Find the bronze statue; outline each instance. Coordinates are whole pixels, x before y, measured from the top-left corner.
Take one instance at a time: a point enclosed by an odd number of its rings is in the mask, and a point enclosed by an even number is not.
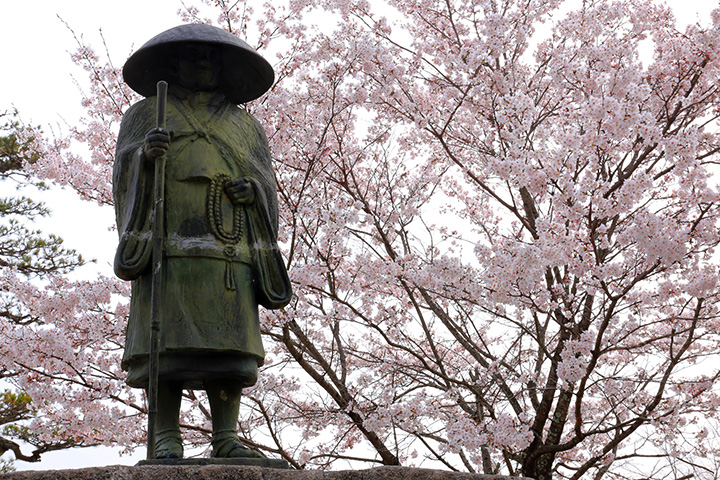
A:
[[[149,388],[151,300],[153,274],[161,285],[158,296],[160,314],[156,433],[154,458],[182,458],[183,449],[178,420],[182,388],[207,390],[213,422],[212,457],[251,457],[260,455],[239,443],[236,430],[241,389],[254,384],[264,359],[258,316],[258,304],[270,309],[283,308],[291,298],[291,286],[277,244],[278,216],[276,188],[266,136],[256,119],[238,105],[265,94],[275,80],[271,66],[247,44],[228,32],[208,25],[190,24],[174,28],[155,36],[129,58],[122,71],[128,86],[146,97],[125,112],[119,133],[113,175],[113,190],[120,241],[115,260],[115,273],[133,284],[123,365],[130,387]],[[164,203],[161,264],[158,270],[151,268],[155,162],[167,159],[161,193]],[[156,127],[155,84],[161,79],[168,83],[166,128]]]

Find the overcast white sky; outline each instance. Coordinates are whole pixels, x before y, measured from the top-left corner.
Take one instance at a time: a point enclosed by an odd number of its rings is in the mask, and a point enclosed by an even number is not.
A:
[[[105,37],[112,60],[121,65],[132,51],[156,34],[181,23],[177,14],[182,2],[178,0],[0,0],[0,112],[16,106],[25,122],[45,126],[60,125],[65,120],[72,125],[82,114],[81,96],[73,80],[73,74],[82,82],[84,73],[72,64],[69,57],[76,45],[73,35],[63,21],[98,50],[102,49],[100,29]],[[53,220],[45,229],[61,235],[70,247],[78,249],[84,255],[98,260],[98,269],[110,275],[117,234],[108,230],[114,220],[111,209],[100,210],[73,199],[73,194],[66,192],[55,195],[52,200]],[[133,457],[119,457],[108,449],[85,449],[78,452],[58,452],[44,455],[41,464],[18,463],[18,469],[51,469],[113,464],[133,464],[144,457],[144,451],[140,448]],[[706,24],[710,9],[718,6],[718,0],[667,0],[674,7],[681,26],[698,20]],[[88,219],[92,219],[92,226],[88,226]]]

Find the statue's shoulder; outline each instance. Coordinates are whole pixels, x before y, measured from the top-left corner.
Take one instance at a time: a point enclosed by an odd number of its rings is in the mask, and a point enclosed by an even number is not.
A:
[[[149,108],[153,108],[156,103],[156,96],[144,98],[136,102],[129,107],[126,113],[134,112],[140,110],[144,110]]]
[[[264,134],[264,130],[260,122],[249,112],[244,108],[232,104],[228,110],[233,119],[233,122],[239,127],[246,131],[253,131]]]
[[[246,122],[247,123],[251,123],[255,120],[253,116],[244,108],[238,105],[230,104],[228,110],[231,115],[238,121]]]
[[[155,109],[155,97],[149,97],[138,101],[130,106],[123,115],[123,123],[135,123],[139,120],[150,116],[152,119]]]

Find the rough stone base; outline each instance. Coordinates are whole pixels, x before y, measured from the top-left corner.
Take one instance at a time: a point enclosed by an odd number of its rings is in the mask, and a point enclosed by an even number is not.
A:
[[[497,476],[400,467],[380,467],[366,470],[338,471],[333,472],[288,470],[247,466],[210,465],[204,466],[169,466],[150,465],[146,466],[114,466],[67,470],[13,472],[2,476],[2,480],[511,480],[518,480],[518,477]]]
[[[197,466],[216,465],[251,466],[267,468],[273,468],[288,469],[289,465],[287,461],[280,459],[246,457],[238,457],[234,458],[197,458],[175,459],[161,459],[141,460],[136,466],[158,465],[169,466]]]

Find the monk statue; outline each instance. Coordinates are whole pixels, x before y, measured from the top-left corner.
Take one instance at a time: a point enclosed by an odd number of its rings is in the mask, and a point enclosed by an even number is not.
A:
[[[268,309],[282,309],[290,300],[292,292],[286,268],[277,244],[278,214],[276,187],[268,144],[263,128],[249,112],[237,106],[263,95],[275,81],[271,65],[242,40],[223,30],[209,25],[187,24],[165,31],[148,41],[128,59],[122,71],[127,85],[146,98],[131,106],[125,114],[119,131],[113,174],[113,191],[119,239],[114,268],[118,277],[132,282],[129,318],[122,366],[132,387],[149,389],[151,300],[153,275],[160,275],[160,312],[155,454],[156,459],[183,458],[183,444],[178,423],[183,388],[206,390],[212,417],[212,457],[228,458],[262,456],[239,442],[237,428],[241,389],[256,384],[258,369],[265,362],[260,330],[258,304]],[[161,156],[165,162],[162,267],[156,272],[152,261],[154,164]],[[167,81],[166,128],[156,127],[156,84],[160,80]]]

